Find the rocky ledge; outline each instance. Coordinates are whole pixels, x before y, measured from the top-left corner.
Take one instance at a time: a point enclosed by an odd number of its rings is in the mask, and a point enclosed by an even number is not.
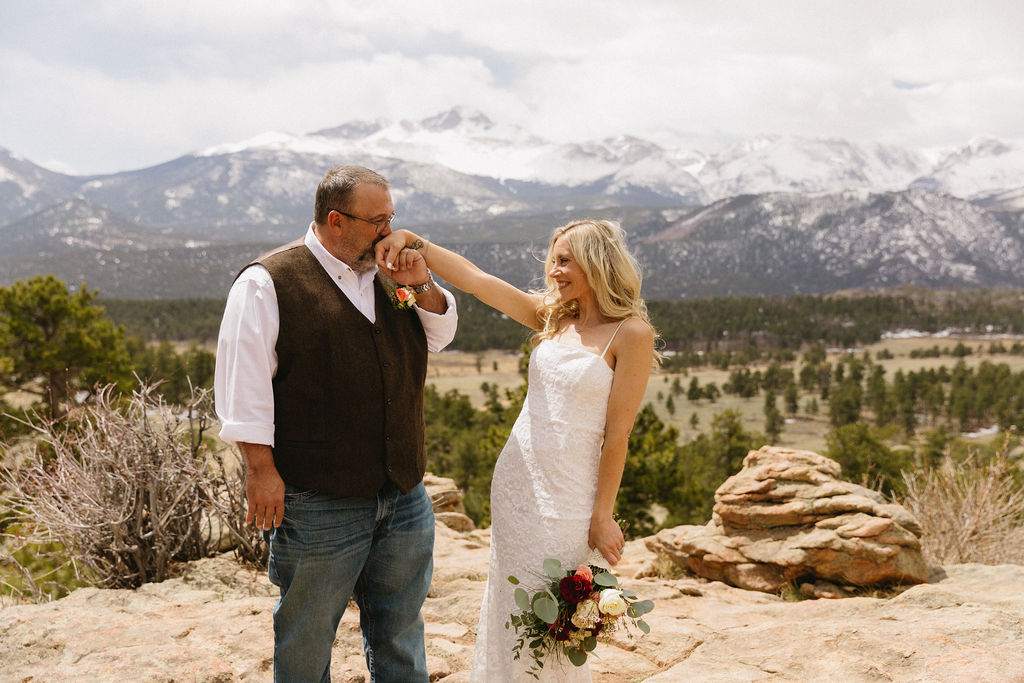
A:
[[[776,594],[739,588],[681,572],[674,564],[650,549],[660,544],[653,538],[630,541],[616,572],[625,586],[656,602],[655,610],[646,617],[652,633],[635,642],[622,638],[600,645],[590,662],[596,683],[702,681],[840,681],[989,682],[1024,681],[1024,566],[956,565],[933,569],[920,583],[864,592],[858,597],[830,600],[787,600]],[[262,573],[238,564],[228,554],[183,566],[181,577],[133,590],[80,589],[60,601],[35,605],[4,605],[0,610],[0,681],[36,682],[49,681],[271,681],[272,612],[277,592]],[[452,488],[441,482],[434,493],[442,517],[465,531],[438,524],[433,584],[424,608],[430,679],[459,683],[468,681],[476,623],[486,578],[490,532],[474,530],[453,499],[439,494]],[[345,615],[333,650],[332,681],[367,682],[355,605]],[[806,496],[787,496],[773,484],[775,502],[799,516],[815,507]],[[880,507],[872,513],[899,522],[899,512]],[[777,483],[796,478],[769,477]],[[840,504],[837,514],[852,514]]]
[[[700,579],[629,578],[658,560],[640,541],[632,541],[617,572],[627,586],[656,601],[656,610],[646,617],[653,631],[635,643],[622,639],[600,646],[591,664],[596,682],[649,681],[982,681],[1024,681],[1024,566],[955,565],[934,572],[931,580],[894,595],[794,602],[776,596]],[[38,605],[8,605],[0,610],[0,681],[270,681],[274,590],[264,576],[224,556],[190,564],[179,578],[130,590],[82,589],[59,601]],[[460,533],[439,525],[433,588],[424,608],[431,679],[455,683],[467,681],[487,566],[487,532]],[[338,682],[367,681],[355,606],[345,614],[334,649],[332,679]]]

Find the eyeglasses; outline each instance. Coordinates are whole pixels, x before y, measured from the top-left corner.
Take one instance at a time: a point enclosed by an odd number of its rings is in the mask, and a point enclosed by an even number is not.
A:
[[[346,212],[331,208],[329,208],[329,211],[334,211],[351,219],[362,221],[370,224],[374,226],[378,234],[383,230],[385,226],[389,226],[397,214],[393,212],[386,218],[378,220],[371,220],[356,216]]]

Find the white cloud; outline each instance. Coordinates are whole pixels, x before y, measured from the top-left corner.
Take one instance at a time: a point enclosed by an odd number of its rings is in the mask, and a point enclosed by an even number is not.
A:
[[[86,172],[110,171],[156,163],[204,146],[248,138],[268,130],[303,132],[364,118],[421,118],[462,103],[475,106],[496,117],[560,139],[623,134],[655,135],[664,130],[741,135],[772,132],[886,141],[925,146],[960,144],[979,134],[1024,138],[1024,41],[1019,40],[1024,4],[1009,0],[964,3],[949,1],[697,1],[527,0],[515,3],[438,0],[356,3],[253,0],[179,0],[171,4],[96,0],[57,3],[52,13],[14,4],[0,30],[0,82],[6,105],[0,112],[0,144],[33,159],[56,159]]]

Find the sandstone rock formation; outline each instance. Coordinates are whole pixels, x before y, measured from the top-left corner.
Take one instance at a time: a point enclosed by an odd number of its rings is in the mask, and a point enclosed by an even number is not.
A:
[[[601,643],[590,660],[594,683],[710,681],[926,681],[939,683],[1024,681],[1024,566],[955,565],[936,570],[930,582],[876,597],[796,602],[693,577],[659,578],[653,568],[669,574],[674,569],[647,548],[648,539],[627,542],[622,561],[615,569],[624,586],[657,604],[645,618],[653,631],[636,642],[619,635],[610,643]],[[47,605],[0,603],[0,682],[129,681],[271,681],[273,645],[272,612],[278,594],[265,575],[223,556],[185,565],[179,578],[130,590],[82,589]],[[487,575],[490,530],[457,531],[439,522],[436,531],[435,572],[424,612],[430,680],[460,683],[468,681],[477,621]],[[368,676],[362,652],[358,610],[353,603],[345,614],[333,649],[332,678],[336,683],[366,683]],[[433,491],[451,490],[442,479]],[[450,512],[461,514],[452,499]]]
[[[471,531],[476,528],[471,518],[467,515],[463,505],[463,493],[450,478],[439,477],[429,472],[425,474],[424,481],[425,488],[432,501],[435,515],[438,521],[457,531]]]
[[[724,482],[716,492],[713,519],[705,526],[683,526],[663,530],[647,543],[651,550],[702,577],[753,590],[776,592],[788,584],[798,585],[807,593],[821,597],[839,597],[846,594],[843,588],[926,582],[930,573],[921,553],[919,523],[904,507],[887,502],[880,493],[839,479],[839,464],[814,452],[765,447],[747,454],[741,471]]]
[[[595,683],[719,681],[903,681],[1004,683],[1024,680],[1024,566],[954,565],[935,575],[932,583],[917,585],[893,597],[788,602],[776,596],[694,578],[630,578],[659,559],[639,540],[628,543],[616,573],[627,587],[656,601],[655,611],[645,616],[653,632],[636,642],[621,638],[599,645],[591,664]],[[81,589],[62,600],[40,605],[4,605],[0,610],[0,682],[215,681],[271,681],[272,612],[277,592],[262,573],[246,568],[225,556],[189,564],[179,578],[130,590]],[[489,531],[460,533],[438,524],[434,579],[424,610],[430,677],[447,683],[467,683],[489,555]],[[333,651],[332,678],[336,683],[367,683],[356,609],[353,605],[345,614]]]

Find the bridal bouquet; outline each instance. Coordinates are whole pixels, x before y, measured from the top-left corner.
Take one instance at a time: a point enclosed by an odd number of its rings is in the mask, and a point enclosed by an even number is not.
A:
[[[630,591],[618,588],[618,581],[608,570],[595,565],[581,565],[574,570],[565,570],[557,559],[544,560],[543,569],[549,581],[545,587],[532,593],[523,588],[516,576],[509,576],[508,581],[517,586],[514,596],[519,611],[511,614],[505,628],[514,628],[518,635],[513,651],[517,661],[525,647],[534,659],[528,673],[537,678],[547,656],[566,657],[577,667],[586,663],[588,653],[594,650],[599,636],[606,636],[619,626],[634,627],[646,634],[651,629],[641,617],[655,607],[651,600],[640,600]]]

